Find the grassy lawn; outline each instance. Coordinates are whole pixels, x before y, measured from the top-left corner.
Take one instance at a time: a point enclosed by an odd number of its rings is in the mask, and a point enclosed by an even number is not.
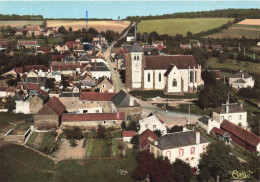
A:
[[[155,31],[159,34],[165,34],[174,35],[179,34],[186,35],[188,31],[192,32],[193,34],[219,27],[229,21],[233,21],[233,18],[176,18],[172,19],[168,19],[148,20],[143,20],[139,23],[138,24],[138,33],[142,33],[146,32],[151,33],[149,32]]]
[[[136,153],[131,151],[127,151],[125,159],[111,160],[70,160],[58,162],[55,166],[54,162],[38,154],[31,150],[30,150],[18,145],[10,144],[4,146],[0,148],[0,160],[1,164],[0,169],[0,181],[49,181],[47,182],[62,181],[68,182],[75,181],[96,181],[100,182],[107,181],[119,181],[130,182],[135,181],[131,178],[131,174],[135,169],[137,164],[135,159],[136,157]],[[124,176],[117,174],[117,168],[122,167],[128,171],[128,175]]]
[[[13,125],[10,125],[9,122],[14,123],[18,122],[16,121],[21,121],[25,119],[31,118],[32,116],[33,115],[19,114],[10,113],[0,112],[0,132],[1,132],[5,131],[5,127],[13,128]]]
[[[162,98],[181,99],[188,98],[186,99],[196,98],[198,97],[198,93],[185,93],[185,95],[184,96],[176,95],[165,95],[163,91],[161,90],[149,90],[147,91],[134,91],[130,92],[130,94],[136,97],[140,97],[144,100],[146,100],[150,98],[153,98],[158,96]]]
[[[222,69],[228,69],[234,71],[239,71],[241,69],[245,71],[249,71],[247,72],[252,73],[260,74],[260,65],[259,63],[245,62],[239,61],[241,62],[237,62],[237,60],[235,60],[229,59],[224,62],[226,63],[220,63],[218,62],[218,58],[213,57],[206,61],[206,65],[205,68]]]
[[[33,132],[30,137],[26,144],[26,145],[31,146],[32,146],[32,145],[37,137],[38,135],[38,133],[37,132]]]
[[[42,140],[38,147],[39,150],[45,152],[45,151],[49,151],[52,146],[52,145],[55,141],[55,137],[52,133],[51,135],[51,132],[48,132],[44,133],[44,134],[42,138]]]
[[[244,25],[237,24],[233,25],[227,29],[224,30],[218,33],[207,36],[205,37],[217,38],[221,38],[219,39],[226,38],[242,38],[242,36],[245,36],[247,38],[253,38],[251,39],[259,38],[260,34],[260,26],[258,25]]]

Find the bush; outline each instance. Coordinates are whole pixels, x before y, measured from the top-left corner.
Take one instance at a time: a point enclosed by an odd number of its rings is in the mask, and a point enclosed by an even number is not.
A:
[[[74,139],[70,139],[69,142],[72,147],[76,147],[77,145],[76,141]]]
[[[80,140],[84,138],[84,136],[80,129],[77,127],[72,128],[74,129],[64,129],[64,132],[66,136],[66,139],[71,140],[69,139],[73,139]]]

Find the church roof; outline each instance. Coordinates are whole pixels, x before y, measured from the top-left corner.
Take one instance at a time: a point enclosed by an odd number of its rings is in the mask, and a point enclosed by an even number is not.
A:
[[[145,62],[145,66],[144,69],[147,70],[156,70],[160,69],[164,70],[168,69],[171,64],[175,65],[178,69],[188,69],[190,66],[191,70],[195,65],[195,67],[197,66],[197,62],[195,60],[192,55],[169,55],[167,56],[145,56],[144,58]]]
[[[244,75],[244,78],[249,78],[252,76],[247,73],[241,70],[235,74],[230,76],[230,78],[242,78]]]
[[[168,76],[173,68],[174,68],[174,65],[172,63],[168,68],[164,75],[164,76],[168,77]]]
[[[143,50],[139,45],[138,43],[134,43],[129,52],[143,52]]]

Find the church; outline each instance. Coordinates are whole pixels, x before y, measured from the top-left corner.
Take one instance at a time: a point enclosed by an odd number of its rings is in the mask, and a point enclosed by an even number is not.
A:
[[[126,60],[126,71],[125,75],[126,83],[126,87],[128,91],[139,90],[164,90],[164,94],[182,94],[185,92],[196,92],[199,85],[205,84],[201,78],[201,65],[197,64],[196,60],[194,59],[192,55],[176,55],[154,56],[145,56],[142,48],[137,44],[139,43],[134,43],[132,47],[127,55]]]

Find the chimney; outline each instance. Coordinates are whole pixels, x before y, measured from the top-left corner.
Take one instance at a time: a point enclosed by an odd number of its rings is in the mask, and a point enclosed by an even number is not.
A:
[[[196,134],[196,144],[200,144],[200,132],[197,131]]]
[[[240,107],[243,108],[243,102],[240,102]]]

